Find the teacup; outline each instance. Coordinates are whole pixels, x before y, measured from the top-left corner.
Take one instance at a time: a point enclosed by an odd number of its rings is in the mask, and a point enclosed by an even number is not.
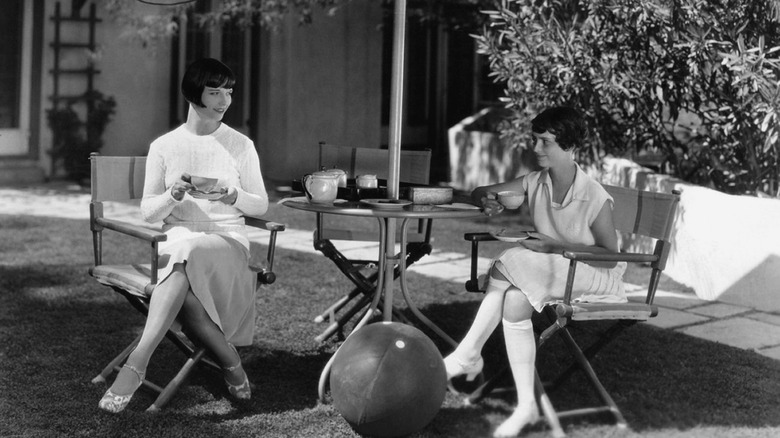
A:
[[[208,192],[212,190],[218,182],[218,178],[214,178],[192,175],[190,175],[190,183],[198,190],[204,192]]]
[[[378,183],[377,176],[370,174],[363,175],[357,176],[356,180],[356,184],[358,188],[367,189],[378,188]]]
[[[524,201],[525,197],[524,192],[518,191],[502,191],[497,193],[497,199],[505,208],[510,209],[516,209],[520,207]]]

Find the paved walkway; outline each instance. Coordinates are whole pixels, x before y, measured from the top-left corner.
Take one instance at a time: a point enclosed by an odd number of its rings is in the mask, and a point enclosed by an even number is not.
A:
[[[655,302],[661,307],[660,315],[647,322],[648,324],[736,347],[755,351],[765,356],[780,360],[780,315],[731,304],[699,300],[692,294],[673,291],[658,290]],[[30,187],[0,187],[0,214],[51,216],[78,219],[88,219],[89,195],[81,188],[60,183]],[[420,274],[462,284],[467,278],[469,267],[469,254],[442,252],[434,249],[433,253],[411,266],[410,270]],[[304,252],[314,253],[311,230],[288,229],[278,237],[277,245],[282,248]],[[131,205],[107,203],[104,207],[106,216],[121,217],[133,222],[142,223],[136,207]],[[376,255],[377,245],[355,244],[345,249],[345,254],[349,257],[362,258],[359,253],[367,253],[372,257]],[[645,286],[635,285],[626,285],[630,299],[642,299]],[[479,263],[485,268],[490,260],[482,259]]]

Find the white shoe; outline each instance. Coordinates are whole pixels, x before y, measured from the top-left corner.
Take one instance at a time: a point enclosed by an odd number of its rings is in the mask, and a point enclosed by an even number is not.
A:
[[[449,354],[444,360],[444,362],[448,380],[461,375],[466,375],[466,380],[470,382],[474,380],[482,371],[484,364],[483,358],[479,356],[478,360],[470,363],[466,363],[462,361],[453,354]]]
[[[503,438],[516,437],[522,430],[525,426],[534,424],[540,419],[537,407],[533,406],[531,410],[522,409],[516,408],[512,415],[497,428],[493,434],[493,438]]]

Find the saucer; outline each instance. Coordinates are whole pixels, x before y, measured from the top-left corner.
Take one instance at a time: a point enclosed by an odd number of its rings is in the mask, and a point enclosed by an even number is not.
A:
[[[362,203],[378,209],[400,209],[408,205],[412,204],[412,202],[407,200],[381,199],[363,199],[359,201]]]
[[[216,191],[206,192],[198,190],[192,190],[188,193],[194,198],[199,199],[215,200],[220,198],[225,195],[226,192],[220,191]]]
[[[489,234],[495,238],[500,241],[507,242],[519,242],[530,238],[529,231],[522,231],[502,229],[496,232],[490,232]]]

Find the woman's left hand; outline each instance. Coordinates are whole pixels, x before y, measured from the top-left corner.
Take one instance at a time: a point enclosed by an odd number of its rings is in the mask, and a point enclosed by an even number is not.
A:
[[[560,242],[553,238],[545,234],[537,232],[529,232],[530,238],[520,242],[521,245],[535,252],[548,253],[553,253],[560,252],[561,248]]]
[[[234,205],[237,199],[237,189],[232,186],[228,187],[224,194],[218,198],[212,199],[212,203],[218,201],[228,205]]]

